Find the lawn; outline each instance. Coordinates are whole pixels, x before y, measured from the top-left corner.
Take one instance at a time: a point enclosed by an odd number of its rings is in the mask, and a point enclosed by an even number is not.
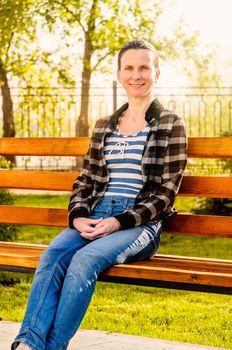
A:
[[[109,283],[98,282],[91,304],[81,326],[82,328],[117,332],[199,344],[219,347],[232,348],[232,309],[231,296],[154,288],[122,285]],[[158,253],[222,258],[227,259],[232,259],[232,239],[190,237],[162,234],[161,245]],[[24,313],[32,276],[12,273],[1,273],[1,278],[7,285],[0,285],[0,318],[4,320],[21,321]],[[17,240],[24,242],[47,243],[61,230],[57,228],[48,228],[23,226]],[[16,196],[16,205],[24,205],[66,207],[69,197],[64,195],[60,196],[43,195],[33,196]],[[177,198],[176,207],[181,211],[189,211],[196,204],[193,198],[181,198]]]

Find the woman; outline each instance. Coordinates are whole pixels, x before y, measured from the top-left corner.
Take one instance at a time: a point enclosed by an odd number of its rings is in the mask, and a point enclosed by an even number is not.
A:
[[[85,314],[92,296],[99,273],[113,265],[138,260],[148,259],[155,254],[158,248],[163,222],[174,213],[173,205],[175,196],[178,190],[186,163],[186,137],[183,122],[176,114],[164,109],[157,99],[153,99],[153,87],[159,77],[158,56],[153,46],[145,41],[137,40],[129,43],[120,50],[118,57],[118,79],[127,93],[128,103],[124,105],[111,116],[97,121],[91,139],[90,146],[85,158],[82,172],[75,182],[69,205],[69,228],[58,235],[43,254],[36,271],[24,320],[19,334],[12,345],[12,349],[23,350],[52,350],[67,349],[69,341],[77,330]]]

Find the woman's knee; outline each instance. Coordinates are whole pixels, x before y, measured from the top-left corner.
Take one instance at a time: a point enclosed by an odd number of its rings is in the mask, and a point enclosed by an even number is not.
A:
[[[62,263],[68,266],[73,256],[78,249],[78,242],[73,241],[77,235],[77,234],[76,230],[66,229],[57,236],[50,244],[42,254],[39,261],[39,268],[47,268],[49,269],[53,267],[58,263]]]
[[[61,252],[54,248],[52,248],[48,247],[42,254],[40,257],[38,266],[37,271],[37,272],[40,270],[49,270],[55,267],[56,263],[58,263],[60,259],[60,254]]]
[[[98,254],[95,250],[89,249],[81,249],[74,255],[71,261],[68,272],[73,275],[80,275],[86,278],[86,276],[92,276],[94,280],[98,277],[99,273],[103,271],[104,269],[104,263],[105,259],[104,256]]]

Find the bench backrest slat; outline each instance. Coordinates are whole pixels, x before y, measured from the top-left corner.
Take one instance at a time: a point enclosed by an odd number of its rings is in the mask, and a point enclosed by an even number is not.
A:
[[[0,188],[7,188],[30,189],[60,191],[71,191],[73,183],[75,180],[78,174],[77,172],[59,172],[37,171],[0,170]],[[232,176],[184,176],[180,189],[179,195],[204,197],[219,198],[232,198]]]
[[[79,138],[0,138],[0,155],[5,155],[9,154],[18,155],[63,156],[82,156],[86,153],[89,143],[89,137],[81,137]],[[220,138],[189,138],[188,145],[188,156],[192,158],[232,158],[231,137],[222,137]]]
[[[165,228],[165,232],[181,234],[225,237],[232,237],[232,218],[224,216],[195,215],[187,214],[179,214],[170,220],[170,224]],[[67,209],[49,208],[43,208],[12,206],[2,205],[0,208],[0,223],[18,224],[33,225],[44,226],[67,227]]]

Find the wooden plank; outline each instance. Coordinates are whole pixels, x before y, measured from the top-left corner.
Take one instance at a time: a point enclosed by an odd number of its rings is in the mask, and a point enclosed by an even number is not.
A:
[[[203,137],[198,137],[194,138],[189,138],[188,141],[188,156],[191,158],[232,158],[232,137],[220,137],[216,138],[212,137],[211,138]]]
[[[181,185],[178,195],[214,198],[232,198],[232,176],[184,176]]]
[[[67,227],[68,223],[67,216],[67,209],[47,208],[30,207],[12,206],[2,205],[0,208],[0,223],[32,225],[44,226]]]
[[[73,183],[78,175],[78,172],[60,172],[38,171],[30,171],[8,170],[0,170],[0,187],[3,188],[31,189],[59,191],[71,191]],[[215,198],[232,198],[232,176],[188,176],[184,176],[180,189],[179,195]]]
[[[164,232],[168,233],[179,234],[208,236],[221,237],[232,237],[232,217],[218,216],[202,215],[178,214],[171,219]],[[67,225],[67,209],[45,208],[26,207],[1,205],[0,208],[0,223],[17,224],[32,225],[66,227]]]
[[[217,286],[232,287],[232,274],[220,273],[207,272],[203,271],[198,271],[190,270],[186,271],[183,269],[174,269],[158,267],[151,268],[146,266],[140,266],[136,265],[136,268],[129,264],[127,265],[116,265],[111,268],[105,272],[103,272],[103,275],[118,277],[131,278],[131,277],[139,279],[154,280],[173,282],[189,283],[194,284],[210,285]]]
[[[79,138],[0,138],[0,154],[3,155],[10,155],[8,154],[21,155],[58,156],[83,156],[87,151],[89,143],[89,137],[81,137]]]
[[[196,257],[175,255],[157,254],[156,256],[149,259],[150,260],[136,262],[132,262],[129,264],[138,264],[142,265],[144,264],[149,266],[157,263],[171,264],[172,266],[184,262],[196,264],[200,263],[203,267],[208,264],[215,267],[220,269],[220,264],[227,268],[232,266],[232,260],[220,259],[212,258]],[[40,255],[45,249],[49,245],[29,243],[15,242],[10,242],[0,241],[0,252],[7,253],[23,255]]]
[[[81,137],[79,138],[0,138],[0,154],[5,155],[9,154],[20,155],[67,156],[82,156],[86,153],[89,143],[89,137]],[[204,138],[197,137],[199,138],[189,138],[188,154],[189,158],[232,158],[232,137]]]
[[[148,280],[153,280],[174,282],[206,285],[217,286],[232,287],[232,261],[229,262],[225,261],[226,266],[230,264],[230,270],[226,271],[218,270],[214,271],[216,265],[208,259],[206,267],[206,259],[203,259],[204,266],[204,270],[200,270],[198,265],[196,269],[193,262],[189,268],[189,261],[182,257],[181,266],[176,263],[176,257],[174,255],[173,259],[174,265],[171,264],[172,258],[173,257],[169,256],[169,266],[165,266],[161,261],[162,257],[150,259],[154,262],[153,266],[149,265],[149,261],[144,262],[136,262],[128,264],[116,265],[104,272],[103,275],[118,277],[130,278]],[[9,266],[31,268],[36,268],[38,263],[38,255],[34,254],[31,248],[31,255],[23,255],[21,251],[17,253],[8,252],[2,252],[0,248],[0,265],[5,266]],[[196,259],[198,262],[202,259]],[[221,259],[219,264],[222,264]],[[177,259],[181,259],[179,256]],[[22,249],[21,245],[20,249]]]
[[[0,170],[0,188],[9,188],[41,190],[64,191],[72,191],[72,186],[74,182],[78,175],[78,172],[66,172],[38,171],[4,170]]]
[[[207,215],[202,215],[186,214],[182,213],[184,214],[179,214],[170,219],[170,221],[165,229],[165,232],[172,233],[184,234],[193,235],[207,236],[224,237],[232,237],[232,217],[225,216]]]
[[[139,262],[139,265],[149,266],[152,267],[157,265],[164,267],[182,269],[189,270],[204,271],[208,271],[220,273],[232,273],[232,260],[213,259],[188,257],[180,256],[163,255],[157,254],[156,257],[152,258],[148,260]],[[135,263],[130,264],[137,264],[137,262],[133,262]]]
[[[47,246],[47,245],[34,244],[15,242],[4,242],[0,241],[0,252],[6,254],[18,255],[29,256],[35,256],[39,257],[43,251],[44,251]]]
[[[16,255],[0,254],[0,268],[2,264],[2,266],[4,266],[21,267],[33,269],[37,269],[36,268],[38,264],[38,259],[40,259],[36,256],[30,256]]]
[[[232,273],[232,260],[228,260],[207,258],[189,257],[157,254],[156,256],[150,259],[145,261],[135,262],[129,263],[136,266],[161,267],[181,269],[189,270],[204,271],[208,271],[220,273]],[[0,242],[0,255],[6,257],[10,258],[14,256],[25,257],[36,257],[38,258],[48,245],[29,244],[27,243],[5,242]]]

